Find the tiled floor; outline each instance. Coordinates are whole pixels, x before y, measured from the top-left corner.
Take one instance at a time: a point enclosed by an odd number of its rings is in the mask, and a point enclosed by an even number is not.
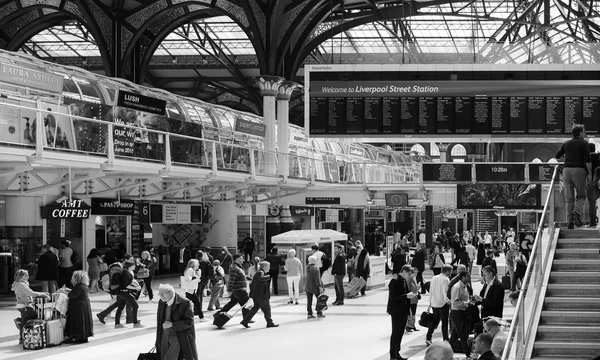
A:
[[[241,312],[236,315],[223,330],[217,330],[209,321],[196,323],[197,344],[200,358],[204,360],[242,359],[247,360],[263,360],[267,354],[278,354],[287,360],[323,359],[364,360],[381,360],[388,359],[389,338],[391,326],[389,316],[384,312],[387,301],[387,288],[381,288],[366,292],[368,296],[345,300],[345,306],[329,306],[325,319],[306,320],[306,299],[301,299],[301,305],[287,305],[287,296],[276,296],[271,299],[274,321],[282,326],[274,329],[265,329],[266,324],[261,312],[256,315],[255,322],[249,330],[240,326]],[[95,335],[88,344],[58,346],[37,351],[25,351],[18,343],[18,335],[12,320],[18,315],[15,307],[0,307],[0,359],[46,359],[50,360],[67,359],[137,359],[139,352],[146,352],[153,347],[155,340],[157,303],[148,303],[146,298],[141,298],[139,316],[147,328],[134,330],[130,324],[124,329],[115,330],[110,318],[104,326],[95,319],[94,326]],[[402,356],[420,360],[424,357],[426,329],[420,327],[420,331],[405,334],[402,345]],[[103,293],[91,294],[91,302],[94,315],[108,305],[109,296]],[[427,309],[429,299],[426,294],[419,303],[417,314]],[[504,314],[506,319],[512,317],[513,309],[506,301]],[[177,286],[177,278],[155,280],[154,287],[158,287],[159,282],[169,282]],[[477,293],[480,289],[479,276],[473,275],[473,284]],[[499,271],[503,275],[504,257],[498,259]],[[434,334],[434,340],[442,338],[439,328]],[[431,271],[425,271],[426,280],[432,277]],[[334,293],[333,289],[326,289],[331,297]],[[211,312],[206,312],[207,318],[212,319]]]

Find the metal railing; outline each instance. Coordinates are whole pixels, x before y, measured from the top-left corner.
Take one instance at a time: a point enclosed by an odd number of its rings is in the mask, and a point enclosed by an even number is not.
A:
[[[535,317],[536,311],[542,304],[541,295],[545,280],[544,275],[551,264],[549,257],[553,245],[554,237],[555,184],[559,167],[555,165],[553,176],[538,227],[519,296],[501,360],[523,360],[527,355],[528,346],[531,341],[535,341],[535,334],[537,327],[533,325],[537,320]],[[547,230],[543,230],[546,223]]]
[[[15,112],[14,117],[8,121],[14,123],[13,136],[0,138],[0,144],[34,149],[33,156],[38,159],[44,159],[45,154],[57,151],[74,155],[91,155],[95,157],[105,157],[107,166],[115,165],[115,160],[123,160],[127,159],[164,165],[164,170],[170,172],[174,167],[199,168],[209,169],[214,174],[223,171],[245,173],[252,177],[259,176],[278,177],[345,184],[421,184],[422,167],[420,163],[410,164],[392,164],[368,162],[352,162],[341,160],[330,154],[310,153],[306,156],[269,151],[233,143],[228,143],[202,138],[193,134],[185,134],[133,124],[133,120],[126,122],[115,122],[45,110],[41,100],[33,101],[29,107],[0,100],[0,106]],[[25,124],[23,120],[25,114],[29,120]]]

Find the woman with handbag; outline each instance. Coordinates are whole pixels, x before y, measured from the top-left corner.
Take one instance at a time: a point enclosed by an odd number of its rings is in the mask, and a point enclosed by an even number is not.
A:
[[[141,259],[137,259],[137,268],[136,277],[141,280],[142,280],[145,287],[145,291],[144,294],[148,294],[149,298],[148,302],[153,302],[153,297],[152,284],[154,271],[153,270],[155,265],[153,260],[150,255],[149,251],[143,251],[141,255]]]
[[[185,297],[193,303],[194,307],[194,315],[198,315],[199,319],[203,320],[204,318],[200,302],[196,294],[197,289],[199,280],[201,276],[199,268],[199,263],[197,259],[190,259],[184,272],[183,278],[181,282],[181,286],[185,293]]]
[[[88,267],[89,285],[89,292],[94,293],[99,291],[98,284],[100,277],[100,264],[104,262],[101,259],[96,248],[92,248],[87,258]]]

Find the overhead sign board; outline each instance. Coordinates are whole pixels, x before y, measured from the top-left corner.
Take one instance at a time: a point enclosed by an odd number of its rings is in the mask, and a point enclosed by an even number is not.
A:
[[[471,164],[455,163],[423,163],[423,182],[472,182]]]
[[[476,182],[514,182],[525,181],[525,164],[493,163],[495,164],[475,164],[476,174]]]
[[[0,81],[22,86],[43,90],[56,93],[62,93],[64,78],[59,75],[42,72],[31,69],[24,68],[13,65],[12,64],[0,63]]]
[[[391,193],[393,194],[385,194],[385,200],[386,206],[392,206],[397,207],[404,206],[408,206],[408,195],[404,193],[399,193],[395,194]]]
[[[554,169],[556,165],[548,164],[529,164],[529,178],[530,182],[551,182],[553,173],[554,173]],[[557,178],[559,174],[557,171]]]
[[[252,135],[260,137],[264,137],[266,133],[266,124],[258,123],[246,120],[242,118],[238,117],[235,124],[235,131]]]
[[[118,95],[117,102],[117,106],[121,106],[127,108],[141,111],[159,115],[165,115],[166,111],[166,101],[133,93],[122,90],[119,90]]]
[[[134,201],[126,199],[117,200],[119,199],[96,198],[92,198],[92,214],[97,215],[134,215]]]
[[[306,197],[305,200],[305,204],[310,205],[322,205],[333,204],[335,205],[340,204],[341,198],[339,197]]]
[[[313,207],[305,206],[290,206],[290,211],[292,216],[313,216],[314,214],[314,209]]]

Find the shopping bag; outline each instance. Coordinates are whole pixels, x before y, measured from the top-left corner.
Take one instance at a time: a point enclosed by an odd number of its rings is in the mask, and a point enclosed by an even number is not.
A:
[[[509,274],[505,274],[502,278],[502,285],[503,289],[507,290],[511,288],[511,281],[510,276]]]
[[[159,360],[159,354],[157,354],[156,349],[156,347],[154,347],[147,353],[140,353],[137,359],[138,360]]]
[[[321,312],[326,310],[328,309],[327,302],[327,301],[329,297],[325,294],[322,294],[317,297],[316,310],[317,312]]]

